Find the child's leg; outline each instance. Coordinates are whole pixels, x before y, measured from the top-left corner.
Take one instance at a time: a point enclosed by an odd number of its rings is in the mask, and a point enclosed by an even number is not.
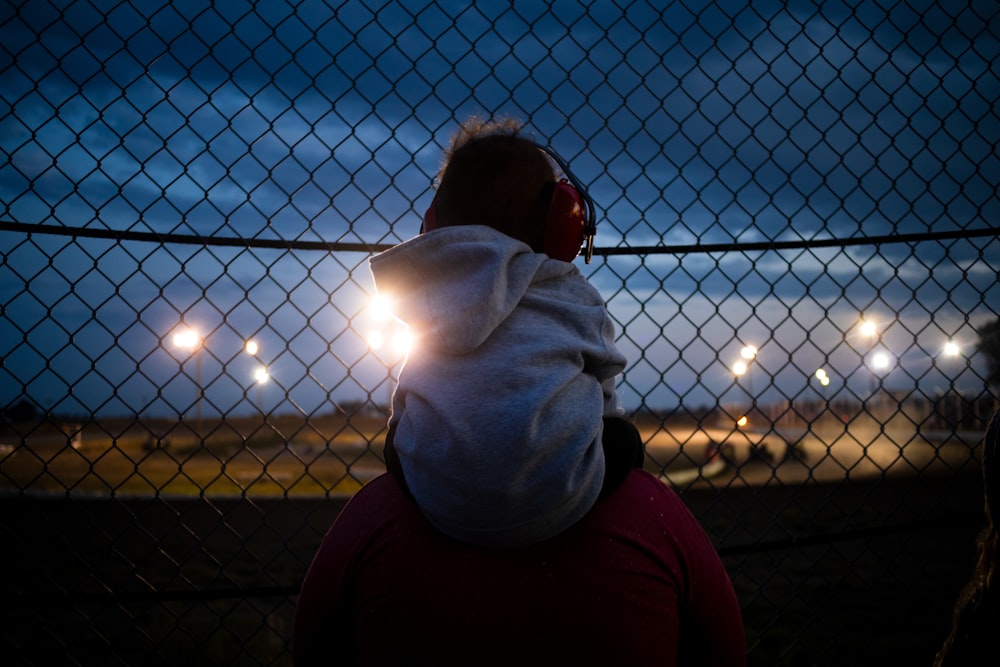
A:
[[[396,424],[392,424],[389,428],[385,441],[383,456],[384,456],[387,471],[393,476],[405,492],[412,497],[412,494],[408,488],[398,455],[394,445],[394,438],[396,430]]]
[[[605,475],[601,495],[605,495],[614,490],[626,477],[631,468],[642,468],[644,463],[644,452],[642,440],[637,428],[627,419],[612,417],[605,417],[604,422],[604,429],[602,441],[606,464]]]

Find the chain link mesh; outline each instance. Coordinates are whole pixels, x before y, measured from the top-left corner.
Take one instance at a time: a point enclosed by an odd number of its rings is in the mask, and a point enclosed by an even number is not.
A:
[[[347,497],[380,471],[388,401],[404,355],[391,347],[392,327],[372,318],[369,256],[415,234],[451,131],[470,114],[514,116],[568,160],[599,206],[595,263],[581,267],[606,298],[629,363],[618,388],[647,442],[646,468],[682,492],[722,553],[743,603],[751,664],[878,664],[931,659],[947,632],[952,602],[972,564],[973,538],[983,519],[977,447],[994,401],[995,368],[982,354],[998,300],[998,45],[1000,13],[994,2],[786,3],[381,2],[152,3],[71,0],[9,3],[0,14],[0,200],[0,478],[5,576],[1,651],[35,665],[58,656],[80,664],[151,663],[287,664],[293,598],[315,546]]]

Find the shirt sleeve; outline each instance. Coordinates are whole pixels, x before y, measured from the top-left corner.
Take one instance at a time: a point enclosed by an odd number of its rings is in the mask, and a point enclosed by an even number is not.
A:
[[[355,650],[354,597],[352,568],[358,554],[370,536],[369,508],[384,506],[382,495],[386,485],[369,484],[360,489],[340,513],[324,537],[305,575],[297,602],[293,624],[292,643],[293,664],[299,667],[315,665],[354,664],[356,660]]]
[[[680,652],[678,665],[696,664],[708,667],[741,667],[746,665],[746,653],[745,634],[741,608],[729,576],[720,557],[701,525],[686,506],[677,498],[682,508],[674,515],[675,527],[682,531],[683,539],[679,544],[686,573],[687,588],[686,603],[680,618]]]

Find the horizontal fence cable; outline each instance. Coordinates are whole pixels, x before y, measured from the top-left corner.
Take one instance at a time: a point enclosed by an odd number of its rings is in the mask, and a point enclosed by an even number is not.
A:
[[[0,231],[124,241],[211,246],[334,252],[351,252],[374,253],[390,249],[395,244],[309,241],[208,236],[189,234],[146,232],[131,230],[98,229],[0,221]],[[792,241],[769,241],[702,244],[644,245],[613,247],[594,247],[594,254],[604,256],[669,254],[674,255],[698,253],[772,251],[855,246],[918,243],[936,241],[990,237],[1000,237],[1000,226],[983,228],[842,238],[803,239]]]

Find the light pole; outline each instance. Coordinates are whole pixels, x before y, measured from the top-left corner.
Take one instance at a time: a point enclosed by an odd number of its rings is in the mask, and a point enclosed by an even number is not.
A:
[[[869,394],[865,402],[868,407],[872,405],[880,379],[877,372],[882,369],[887,360],[883,353],[873,352],[881,342],[881,335],[876,320],[862,314],[858,326],[861,337],[869,341],[868,350],[870,354],[867,366],[872,372],[869,378]]]
[[[188,351],[189,355],[194,355],[196,366],[196,384],[197,388],[196,409],[196,427],[200,434],[202,418],[202,401],[204,392],[202,382],[202,357],[200,353],[203,346],[203,340],[199,332],[191,327],[183,326],[174,331],[172,341],[175,348]]]
[[[270,380],[270,374],[268,368],[260,359],[258,355],[260,348],[259,344],[253,339],[248,339],[244,345],[244,351],[260,365],[253,371],[253,377],[256,388],[256,403],[258,411],[262,416],[264,413],[262,406],[262,387]]]
[[[749,415],[753,413],[756,408],[756,397],[753,390],[752,377],[749,373],[751,362],[757,357],[758,349],[752,345],[745,345],[740,352],[741,360],[736,361],[733,365],[731,369],[738,382],[740,377],[746,376],[747,380],[747,392],[751,402],[751,406],[747,414],[740,416],[737,420],[737,426],[741,428],[746,426],[749,419]]]
[[[266,366],[261,365],[254,371],[254,378],[256,386],[257,407],[260,414],[263,415],[262,400],[262,387],[270,380],[270,375]]]
[[[894,362],[893,356],[884,350],[876,350],[869,358],[869,367],[872,372],[872,376],[873,396],[875,392],[876,385],[878,392],[875,402],[875,407],[882,406],[885,402],[885,392],[883,382],[884,375],[890,370]]]

